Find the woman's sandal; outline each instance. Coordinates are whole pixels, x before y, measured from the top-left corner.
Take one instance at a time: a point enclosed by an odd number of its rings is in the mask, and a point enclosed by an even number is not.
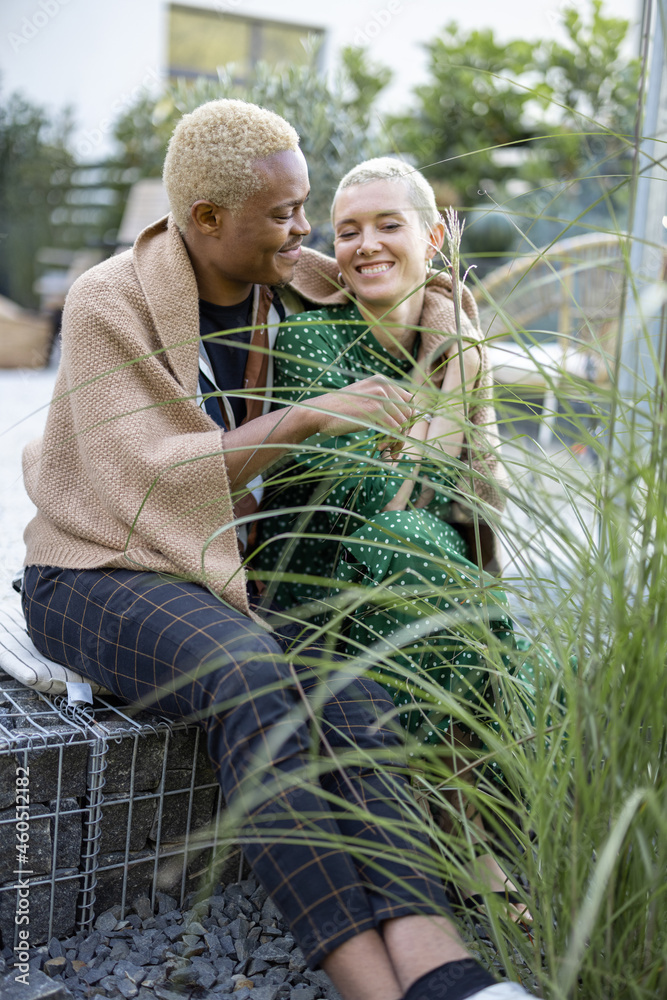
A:
[[[532,941],[532,917],[527,918],[523,915],[529,909],[524,900],[515,892],[507,890],[488,890],[485,894],[479,893],[464,897],[457,888],[456,893],[456,901],[460,907],[466,910],[475,918],[483,918],[487,913],[486,897],[490,895],[498,897],[505,905],[505,915],[522,929]],[[516,910],[516,907],[524,907],[523,911]]]
[[[486,906],[484,894],[478,893],[461,899],[461,903],[467,910],[482,912]],[[506,892],[502,890],[495,890],[487,893],[501,898],[509,906],[527,906],[516,892]]]
[[[525,900],[521,898],[514,885],[500,866],[494,854],[490,852],[487,844],[475,844],[474,851],[477,862],[479,875],[484,870],[490,882],[485,891],[472,894],[464,897],[459,893],[462,906],[469,912],[480,917],[485,915],[487,911],[485,897],[494,896],[504,904],[504,914],[508,919],[522,927],[529,935],[533,920]],[[490,858],[493,863],[493,869],[483,862]],[[502,886],[495,889],[491,887],[493,881]]]

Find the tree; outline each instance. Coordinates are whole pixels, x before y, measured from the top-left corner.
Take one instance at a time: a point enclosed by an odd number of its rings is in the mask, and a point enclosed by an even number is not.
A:
[[[49,124],[43,110],[14,93],[0,102],[0,293],[26,307],[38,304],[33,288],[36,275],[36,253],[42,246],[63,246],[62,233],[52,218],[54,210],[65,203],[75,161],[67,146],[72,123],[68,112],[64,112],[53,124]]]
[[[341,57],[344,74],[347,78],[351,92],[347,100],[347,107],[356,114],[360,121],[367,121],[372,111],[375,100],[391,81],[393,77],[393,71],[377,63],[369,61],[367,49],[363,47],[348,46],[342,49]]]
[[[509,249],[518,236],[515,224],[531,230],[531,240],[546,244],[566,228],[571,236],[578,217],[599,227],[617,229],[627,202],[631,140],[636,104],[638,61],[628,61],[621,49],[630,23],[624,19],[603,16],[601,0],[592,0],[587,10],[566,6],[563,16],[565,42],[551,40],[498,42],[490,30],[461,31],[453,22],[428,46],[430,81],[415,90],[415,104],[407,113],[388,120],[388,131],[395,148],[411,154],[437,188],[439,180],[447,179],[453,202],[479,214],[466,229],[464,251],[497,255]],[[495,213],[489,195],[503,207]]]
[[[629,22],[621,18],[602,16],[602,0],[592,0],[588,24],[576,7],[565,7],[563,22],[567,37],[566,45],[554,40],[542,44],[538,65],[550,88],[550,94],[562,107],[565,117],[573,126],[582,124],[581,115],[587,115],[599,128],[611,130],[630,135],[633,129],[637,97],[639,60],[627,60],[622,53],[622,46],[627,34]]]
[[[119,159],[128,167],[138,168],[142,176],[159,176],[169,138],[178,119],[205,101],[222,98],[240,98],[266,107],[285,117],[299,132],[313,182],[308,215],[314,230],[312,242],[325,246],[328,240],[330,202],[340,177],[359,161],[378,153],[380,140],[370,129],[370,111],[377,95],[391,79],[391,71],[367,64],[362,50],[350,48],[343,53],[342,64],[333,82],[329,84],[316,65],[316,51],[311,52],[311,62],[278,70],[265,63],[258,64],[249,80],[241,84],[234,81],[234,66],[220,68],[218,80],[200,78],[195,80],[177,79],[168,83],[157,100],[144,98],[124,114],[117,124],[114,134],[121,148]]]
[[[454,22],[446,26],[441,35],[428,45],[430,81],[415,89],[416,107],[387,121],[395,147],[411,152],[434,178],[445,178],[455,187],[462,202],[474,200],[478,190],[486,184],[499,185],[518,177],[532,184],[562,176],[570,178],[592,152],[599,160],[601,152],[619,154],[628,148],[634,122],[639,62],[626,59],[621,49],[630,23],[626,20],[602,15],[602,0],[592,0],[587,15],[572,7],[566,8],[562,18],[567,40],[563,43],[551,40],[497,42],[491,29],[462,32]],[[507,156],[507,147],[514,147],[514,156]]]
[[[594,172],[601,182],[606,174],[607,188],[615,187],[619,173],[628,174],[637,106],[637,90],[639,74],[639,59],[628,60],[621,51],[630,23],[625,19],[602,16],[602,0],[592,0],[587,21],[574,7],[567,7],[563,15],[566,43],[551,40],[542,44],[536,61],[544,81],[543,91],[561,122],[562,139],[558,147],[560,155],[552,161],[555,175],[569,178]]]
[[[416,106],[406,114],[389,119],[388,128],[395,148],[412,153],[429,178],[444,179],[455,188],[461,201],[472,201],[483,184],[503,182],[509,175],[511,169],[496,158],[494,147],[525,142],[535,134],[525,107],[536,96],[520,84],[535,68],[536,43],[516,41],[505,44],[497,41],[491,28],[465,33],[452,21],[435,40],[428,44],[430,82],[415,88]]]
[[[548,121],[557,121],[557,128],[545,126],[545,133],[555,133],[552,138],[537,140],[536,148],[546,153],[541,162],[550,166],[549,171],[526,171],[525,175],[533,190],[526,198],[522,207],[525,215],[532,216],[531,238],[541,246],[565,233],[570,236],[594,229],[616,232],[624,227],[629,201],[640,64],[638,59],[628,60],[622,49],[629,26],[628,20],[602,15],[602,0],[592,0],[584,14],[573,7],[564,8],[563,20],[566,42],[544,41],[536,61],[543,81],[543,93],[549,102]]]

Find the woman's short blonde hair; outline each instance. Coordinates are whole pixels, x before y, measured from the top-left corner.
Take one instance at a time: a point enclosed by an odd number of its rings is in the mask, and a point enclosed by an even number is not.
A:
[[[441,219],[433,189],[424,176],[415,168],[393,157],[377,157],[363,162],[352,168],[341,180],[333,198],[331,213],[333,221],[336,200],[340,192],[346,188],[381,180],[399,181],[404,184],[413,207],[417,210],[420,222],[428,233]]]
[[[163,178],[173,216],[180,231],[185,232],[189,224],[191,207],[197,200],[208,200],[236,212],[244,202],[262,186],[262,178],[254,168],[256,161],[279,152],[299,149],[299,137],[294,128],[276,113],[241,100],[221,99],[205,103],[180,119],[171,138],[164,163]]]

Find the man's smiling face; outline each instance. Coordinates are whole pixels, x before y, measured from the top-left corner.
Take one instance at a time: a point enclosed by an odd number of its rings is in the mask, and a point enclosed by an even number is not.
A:
[[[301,150],[286,150],[257,161],[254,167],[264,180],[261,189],[250,197],[236,212],[211,206],[217,224],[204,234],[209,237],[203,246],[198,240],[198,248],[205,248],[206,269],[215,273],[225,297],[232,296],[232,301],[245,294],[248,284],[284,285],[291,280],[300,254],[300,244],[311,228],[305,216],[304,205],[309,193],[309,182],[306,162]]]

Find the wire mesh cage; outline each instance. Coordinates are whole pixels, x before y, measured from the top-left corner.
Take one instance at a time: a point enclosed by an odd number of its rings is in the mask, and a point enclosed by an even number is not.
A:
[[[30,942],[34,945],[90,927],[96,915],[115,905],[121,906],[121,918],[137,896],[148,896],[154,908],[156,892],[164,891],[182,900],[211,876],[213,856],[227,849],[219,837],[222,801],[199,727],[145,713],[134,714],[109,698],[96,697],[92,706],[69,706],[66,698],[49,696],[27,688],[0,670],[0,930],[3,946],[15,947],[21,914],[29,908]]]

